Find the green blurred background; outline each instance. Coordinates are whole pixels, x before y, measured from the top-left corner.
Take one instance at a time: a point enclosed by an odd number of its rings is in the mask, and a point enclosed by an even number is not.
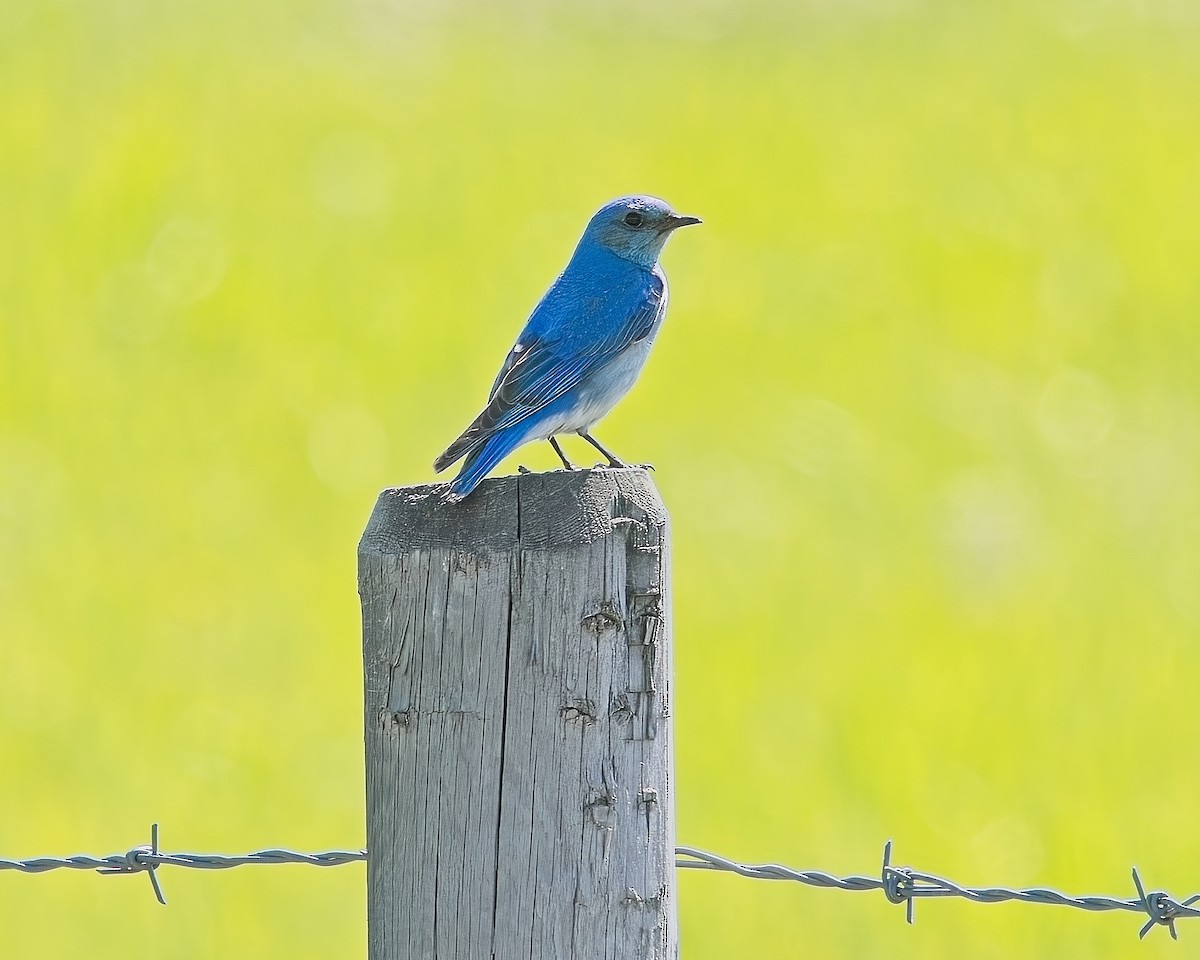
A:
[[[656,3],[51,0],[0,4],[0,856],[117,852],[144,841],[158,819],[165,849],[235,852],[279,844],[308,851],[363,843],[360,660],[354,546],[379,488],[431,480],[430,461],[474,414],[518,328],[600,202],[629,191],[654,192],[707,222],[669,244],[672,311],[644,380],[597,434],[625,457],[650,460],[674,519],[679,840],[739,858],[871,875],[890,836],[899,860],[967,882],[1133,895],[1129,866],[1179,896],[1200,889],[1197,762],[1200,598],[1200,8],[1186,0],[1040,0],[988,5],[939,0]],[[156,906],[145,878],[0,873],[0,927],[4,957],[364,957],[364,869],[295,867],[212,873],[164,870],[169,909]],[[684,956],[1179,957],[1200,934],[1184,922],[1179,946],[1159,930],[1139,946],[1137,916],[952,901],[920,903],[914,929],[884,899],[688,872],[679,883]],[[553,467],[544,443],[508,463]]]

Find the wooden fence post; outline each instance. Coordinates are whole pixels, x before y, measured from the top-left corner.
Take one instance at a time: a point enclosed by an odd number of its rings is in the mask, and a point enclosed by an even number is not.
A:
[[[532,473],[487,481],[462,504],[442,503],[443,485],[384,490],[358,547],[364,646],[369,958],[373,960],[558,960],[597,958],[676,960],[677,948],[671,689],[670,573],[667,514],[648,475],[640,469]]]

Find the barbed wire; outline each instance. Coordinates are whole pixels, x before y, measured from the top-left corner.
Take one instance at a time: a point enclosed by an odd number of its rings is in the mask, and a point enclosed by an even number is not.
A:
[[[1120,910],[1142,913],[1149,918],[1138,933],[1141,939],[1157,924],[1167,926],[1173,939],[1179,939],[1174,920],[1185,917],[1200,917],[1200,910],[1190,906],[1200,900],[1200,893],[1179,902],[1161,890],[1146,893],[1136,866],[1132,870],[1132,878],[1138,894],[1137,899],[1123,899],[1105,896],[1072,896],[1047,888],[968,887],[942,877],[891,864],[892,843],[889,839],[884,847],[882,866],[879,876],[837,876],[817,870],[797,870],[777,864],[743,864],[696,848],[676,847],[676,868],[723,871],[754,879],[771,880],[788,880],[818,887],[851,891],[882,890],[890,903],[905,903],[907,923],[914,923],[914,901],[922,898],[957,897],[980,903],[1015,901],[1038,904],[1071,907],[1096,912]]]
[[[65,857],[44,857],[21,860],[0,859],[0,871],[11,870],[31,874],[60,869],[93,870],[105,875],[148,873],[156,897],[161,904],[167,905],[156,874],[158,866],[167,865],[209,870],[220,870],[249,865],[295,863],[326,867],[367,860],[367,850],[335,850],[308,854],[280,848],[268,849],[241,855],[178,853],[161,853],[158,848],[158,823],[151,826],[151,843],[133,848],[125,853],[99,857],[80,855]]]
[[[1126,899],[1098,895],[1072,896],[1047,888],[967,887],[943,877],[891,864],[892,840],[885,843],[879,876],[852,875],[841,877],[820,870],[799,870],[778,864],[745,864],[694,847],[676,847],[676,868],[726,872],[753,879],[796,882],[810,886],[854,892],[882,891],[889,902],[906,905],[906,921],[913,924],[915,900],[927,898],[955,897],[978,903],[1018,902],[1070,907],[1093,912],[1122,911],[1136,912],[1149,917],[1138,933],[1141,939],[1156,925],[1166,926],[1172,938],[1177,940],[1176,919],[1200,916],[1200,910],[1191,906],[1200,900],[1200,892],[1180,901],[1163,891],[1146,892],[1136,866],[1131,873],[1138,897]],[[217,871],[241,866],[288,863],[327,867],[368,860],[366,849],[303,853],[278,847],[240,855],[163,853],[158,850],[158,823],[151,826],[151,844],[134,847],[125,853],[99,857],[84,855],[16,860],[0,858],[0,869],[32,874],[59,869],[92,870],[108,875],[147,873],[159,903],[167,904],[156,874],[157,868],[165,865]]]

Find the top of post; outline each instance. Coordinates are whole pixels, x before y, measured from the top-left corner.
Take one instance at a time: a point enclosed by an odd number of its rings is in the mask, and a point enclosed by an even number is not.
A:
[[[359,545],[359,555],[403,553],[419,547],[449,547],[503,551],[518,546],[545,548],[591,542],[611,533],[615,517],[662,525],[667,520],[667,512],[647,471],[641,468],[595,469],[522,474],[486,480],[462,502],[452,503],[444,500],[447,484],[432,484],[386,489],[380,493]]]

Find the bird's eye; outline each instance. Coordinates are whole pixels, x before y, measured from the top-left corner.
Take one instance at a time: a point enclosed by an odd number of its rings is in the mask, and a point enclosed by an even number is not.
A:
[[[640,227],[643,222],[643,217],[640,213],[634,212],[628,212],[623,218],[623,222],[630,227]]]

